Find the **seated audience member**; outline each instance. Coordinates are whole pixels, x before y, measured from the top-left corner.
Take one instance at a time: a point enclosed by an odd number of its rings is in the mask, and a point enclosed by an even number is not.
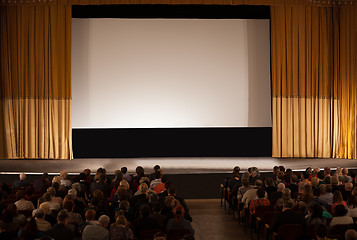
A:
[[[123,174],[120,170],[116,170],[114,174],[114,179],[112,181],[110,186],[112,190],[112,187],[113,189],[115,185],[120,183],[120,180],[121,182],[124,178],[123,179]]]
[[[84,229],[87,225],[97,225],[98,223],[99,222],[95,220],[96,212],[96,211],[92,209],[88,209],[85,213],[85,221],[79,228],[80,233],[81,235]]]
[[[21,229],[19,231],[18,235],[20,240],[37,239],[41,238],[44,234],[44,232],[40,232],[37,228],[36,222],[35,219],[31,218],[30,220],[26,222],[25,226]]]
[[[284,175],[285,175],[283,171],[278,171],[276,175],[275,183],[276,187],[279,183],[284,183]]]
[[[123,213],[119,213],[117,217],[116,216],[116,221],[110,225],[110,239],[113,240],[133,240],[134,238],[133,232],[130,227],[128,227],[127,219],[125,217]]]
[[[160,226],[160,230],[161,229],[164,231],[166,228],[166,224],[167,220],[165,216],[161,214],[162,207],[160,203],[156,203],[152,205],[152,214],[150,214],[150,217],[157,220]]]
[[[257,180],[260,180],[260,173],[257,167],[252,167],[250,171],[250,176],[249,181],[251,185],[255,184],[256,179]]]
[[[275,206],[276,202],[279,200],[277,199],[281,199],[283,194],[282,193],[285,188],[285,184],[281,182],[277,186],[277,191],[271,193],[271,195],[269,195],[269,199],[272,205]]]
[[[239,172],[234,172],[232,173],[232,177],[229,181],[228,186],[228,190],[231,194],[233,196],[237,196],[239,187],[241,187],[241,181],[240,177]]]
[[[324,170],[325,178],[327,176],[331,176],[331,168],[329,167],[325,167]]]
[[[270,206],[270,202],[266,197],[265,199],[266,194],[265,190],[261,188],[257,190],[257,199],[254,199],[250,201],[249,208],[251,214],[255,214],[255,209],[260,206]]]
[[[332,193],[333,193],[338,190],[340,190],[340,186],[339,186],[340,184],[339,179],[337,173],[333,174],[333,175],[331,179],[332,189]]]
[[[57,219],[56,218],[51,211],[50,207],[48,205],[44,205],[41,203],[43,199],[43,202],[45,202],[45,200],[43,198],[41,198],[39,200],[39,204],[38,208],[41,209],[43,209],[45,215],[44,219],[50,223],[52,227],[53,226],[57,223]]]
[[[348,212],[347,215],[353,217],[353,218],[357,217],[357,200],[356,196],[352,196],[352,195],[348,197],[347,202],[347,208]]]
[[[139,166],[137,166],[136,169],[136,174],[132,176],[131,183],[131,187],[133,192],[135,193],[137,191],[140,184],[140,179],[143,177],[145,177],[145,172],[143,167]]]
[[[72,183],[71,182],[68,178],[67,180],[68,172],[64,170],[63,170],[61,171],[59,176],[55,176],[52,180],[52,184],[54,182],[58,182],[59,184],[64,186],[66,187],[70,187]]]
[[[176,206],[173,212],[175,217],[171,219],[168,221],[166,229],[167,233],[171,232],[170,231],[170,230],[177,229],[187,229],[191,231],[191,234],[194,234],[194,230],[192,227],[190,222],[184,218],[184,209],[181,205],[177,205],[179,206]]]
[[[117,210],[116,208],[116,214],[119,214],[119,212],[122,212],[124,215],[127,221],[131,224],[135,219],[136,217],[133,208],[130,207],[130,205],[129,201],[125,200],[121,200],[119,203],[119,206]]]
[[[345,215],[347,214],[347,210],[344,205],[340,204],[335,207],[335,211],[334,216],[331,221],[329,226],[331,227],[335,225],[342,224],[353,224],[353,218],[349,216]]]
[[[53,238],[57,240],[65,240],[72,239],[74,236],[74,232],[67,226],[69,221],[69,214],[67,210],[63,209],[58,213],[57,219],[58,223],[46,231],[45,235]]]
[[[161,178],[161,183],[155,186],[153,190],[158,194],[163,193],[161,192],[165,191],[165,184],[168,180],[168,179],[167,175],[162,175]]]
[[[153,177],[155,179],[151,180],[150,185],[150,189],[154,190],[155,186],[156,186],[162,183],[161,181],[161,177],[162,175],[160,170],[157,171],[152,174],[154,174]]]
[[[325,175],[323,171],[319,171],[317,174],[317,177],[319,181],[318,188],[320,184],[325,184],[324,179],[325,179]]]
[[[42,177],[35,180],[33,184],[33,188],[35,192],[35,193],[39,193],[42,194],[46,192],[47,188],[49,188],[51,185],[49,178],[48,173],[43,173]]]
[[[310,175],[308,171],[306,171],[301,175],[302,179],[301,182],[303,182],[307,184],[307,185],[311,185],[310,178],[309,180],[310,176]]]
[[[46,192],[43,196],[44,200],[45,198],[45,202],[43,202],[40,206],[40,207],[44,205],[47,205],[50,209],[52,211],[59,211],[61,208],[61,206],[56,202],[51,201],[52,197],[52,195],[48,192]]]
[[[127,167],[123,167],[122,166],[121,171],[123,174],[123,178],[128,181],[129,184],[131,181],[132,176],[131,178],[130,174],[127,173],[128,170]]]
[[[51,224],[47,221],[45,219],[45,213],[43,209],[40,208],[38,209],[33,210],[32,214],[36,222],[38,231],[45,232],[50,228],[51,228]]]
[[[328,233],[328,226],[326,224],[320,223],[315,226],[315,235],[317,240],[328,240],[328,238],[326,238],[326,237]]]
[[[311,186],[313,191],[313,195],[316,197],[320,196],[319,195],[319,191],[318,187],[319,183],[319,179],[316,177],[312,177],[311,180]]]
[[[277,191],[276,187],[274,186],[274,182],[272,178],[270,177],[266,177],[264,180],[264,188],[268,195],[269,200],[272,193]]]
[[[284,188],[282,191],[282,197],[276,201],[275,206],[274,204],[274,209],[278,211],[282,211],[283,206],[284,202],[289,201],[293,202],[294,203],[293,199],[291,197],[291,190],[288,188]]]
[[[133,221],[132,226],[133,231],[136,237],[139,237],[142,230],[153,229],[160,229],[160,226],[156,219],[150,218],[151,209],[149,205],[147,204],[143,204],[140,210],[140,217]]]
[[[357,240],[357,231],[353,229],[348,229],[345,233],[345,240]]]
[[[25,199],[25,192],[24,190],[20,190],[16,192],[16,200],[15,204],[17,208],[17,210],[31,210],[31,211],[35,209],[35,208],[32,202]]]
[[[104,196],[108,198],[110,195],[110,188],[108,184],[106,183],[106,179],[107,179],[106,175],[102,173],[99,173],[98,176],[98,180],[94,182],[91,183],[90,188],[90,192],[93,194],[94,191],[97,190],[101,190],[103,192]]]
[[[327,219],[323,218],[323,208],[318,204],[312,204],[314,205],[310,205],[307,210],[308,212],[308,213],[305,217],[305,222],[306,226],[319,224],[320,223],[326,224],[326,220]]]
[[[344,201],[347,201],[348,197],[352,195],[353,184],[352,182],[348,182],[344,184],[344,187],[342,187],[341,192],[342,196]]]
[[[319,186],[319,190],[320,194],[318,198],[316,200],[319,204],[323,205],[326,209],[330,209],[332,205],[333,201],[333,194],[331,193],[332,189],[332,186],[330,185],[322,184]]]
[[[21,226],[19,223],[14,221],[14,217],[16,216],[16,210],[9,208],[5,208],[7,209],[4,209],[1,215],[1,222],[0,220],[1,226],[2,224],[1,229],[3,229],[3,231],[7,233],[8,239],[16,239],[19,229],[20,231]]]
[[[161,167],[159,165],[155,165],[153,169],[153,171],[149,176],[149,180],[150,182],[155,179],[155,174],[156,172],[161,170]]]
[[[184,209],[184,215],[185,219],[191,222],[192,222],[192,218],[189,212],[189,209],[187,205],[186,204],[185,200],[183,198],[176,195],[176,186],[173,184],[171,184],[168,190],[168,196],[172,196],[177,200],[179,201],[181,205]]]
[[[77,229],[79,225],[83,224],[83,220],[80,214],[74,212],[74,201],[71,199],[65,199],[63,203],[63,209],[66,209],[68,211],[69,215],[69,221],[68,223],[73,225],[76,226]]]
[[[302,224],[302,218],[299,212],[298,212],[293,211],[294,204],[290,201],[286,201],[288,202],[284,202],[283,209],[281,213],[277,213],[274,218],[272,222],[271,228],[273,232],[277,232],[279,227],[284,224]]]
[[[314,197],[312,188],[309,184],[308,186],[306,183],[301,186],[304,186],[302,191],[303,191],[301,195],[296,199],[296,202],[297,206],[300,210],[305,209],[305,208],[310,202],[314,200]]]
[[[141,183],[139,187],[139,189],[134,195],[131,202],[132,202],[132,206],[134,207],[135,212],[139,213],[140,208],[143,204],[148,203],[147,195],[148,193],[148,187],[146,183]]]
[[[346,179],[346,184],[348,182],[352,182],[352,178],[349,176],[348,175],[348,169],[347,168],[343,168],[341,171],[342,175],[340,177],[342,180],[343,175]]]
[[[48,193],[52,196],[50,202],[58,203],[61,207],[62,206],[62,202],[63,202],[62,198],[58,196],[56,196],[56,191],[55,187],[51,186],[53,187],[49,187],[46,192]],[[53,185],[58,185],[58,183],[54,183]]]
[[[252,187],[249,182],[249,178],[242,178],[242,186],[238,189],[237,198],[240,202],[243,197],[243,196],[248,190],[253,189],[253,185]]]
[[[109,231],[107,228],[110,222],[110,218],[106,215],[101,215],[98,220],[98,224],[94,225],[87,225],[83,230],[82,235],[82,239],[85,240],[109,240],[110,236]]]
[[[245,192],[241,200],[241,201],[245,206],[247,208],[250,201],[256,198],[257,198],[257,190],[261,188],[263,183],[261,180],[256,180],[255,184],[253,188],[254,189],[250,189]],[[266,191],[265,194],[265,198],[267,198],[268,197]]]
[[[335,209],[337,205],[343,205],[346,209],[347,205],[346,202],[343,200],[342,195],[340,191],[335,191],[333,194],[333,203],[331,207],[331,213],[334,217],[335,211]]]
[[[25,173],[21,173],[19,176],[19,180],[14,181],[12,184],[12,189],[23,187],[29,186],[29,182],[26,179],[26,175]]]
[[[290,178],[290,182],[289,186],[286,187],[289,188],[291,190],[291,194],[292,198],[296,198],[297,196],[298,190],[298,186],[297,181],[298,183],[298,178],[296,174],[292,174]]]

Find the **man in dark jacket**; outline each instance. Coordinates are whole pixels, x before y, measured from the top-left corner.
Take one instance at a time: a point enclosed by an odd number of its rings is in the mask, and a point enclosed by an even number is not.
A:
[[[300,213],[295,211],[293,211],[293,202],[291,201],[287,201],[283,203],[283,208],[282,212],[277,214],[273,220],[271,228],[273,232],[277,232],[280,226],[284,224],[301,224],[303,223],[303,219]]]

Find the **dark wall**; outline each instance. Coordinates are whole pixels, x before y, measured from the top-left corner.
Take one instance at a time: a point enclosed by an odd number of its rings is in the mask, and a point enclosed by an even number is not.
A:
[[[271,128],[141,128],[137,129],[73,129],[73,150],[75,158],[127,158],[150,157],[271,157],[272,152],[272,133]]]

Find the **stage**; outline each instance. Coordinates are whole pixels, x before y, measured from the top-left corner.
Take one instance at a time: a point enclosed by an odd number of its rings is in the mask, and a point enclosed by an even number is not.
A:
[[[250,158],[239,157],[223,158],[215,157],[213,158],[99,158],[85,158],[69,160],[0,160],[0,174],[14,174],[22,172],[30,174],[37,174],[47,172],[50,174],[56,174],[63,170],[68,171],[70,175],[79,173],[88,168],[94,172],[100,167],[105,168],[109,174],[113,174],[115,170],[119,169],[125,165],[128,169],[128,173],[135,173],[136,166],[142,166],[146,173],[150,173],[156,164],[160,165],[165,174],[189,174],[212,173],[230,173],[234,166],[240,166],[242,172],[255,165],[261,172],[271,172],[274,165],[283,166],[286,168],[290,168],[294,171],[298,171],[305,170],[307,166],[323,168],[327,166],[333,169],[337,167],[345,167],[351,169],[357,168],[357,160],[341,159],[305,159],[295,158],[283,159],[263,157],[248,157]]]

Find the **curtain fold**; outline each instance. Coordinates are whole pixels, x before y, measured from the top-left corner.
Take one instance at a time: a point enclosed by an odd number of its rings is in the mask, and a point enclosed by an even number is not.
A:
[[[338,124],[338,98],[335,87],[333,74],[334,34],[333,30],[334,14],[338,9],[330,7],[300,6],[273,6],[271,10],[271,47],[272,69],[272,90],[273,128],[273,157],[281,157],[328,158],[337,156],[337,145],[333,144],[337,139],[339,133]]]
[[[0,5],[0,37],[1,41],[0,52],[0,84],[1,89],[0,96],[0,158],[21,159],[72,159],[71,100],[71,81],[70,77],[71,57],[71,6],[64,1],[51,0],[47,3],[38,1],[32,2],[14,2]]]

